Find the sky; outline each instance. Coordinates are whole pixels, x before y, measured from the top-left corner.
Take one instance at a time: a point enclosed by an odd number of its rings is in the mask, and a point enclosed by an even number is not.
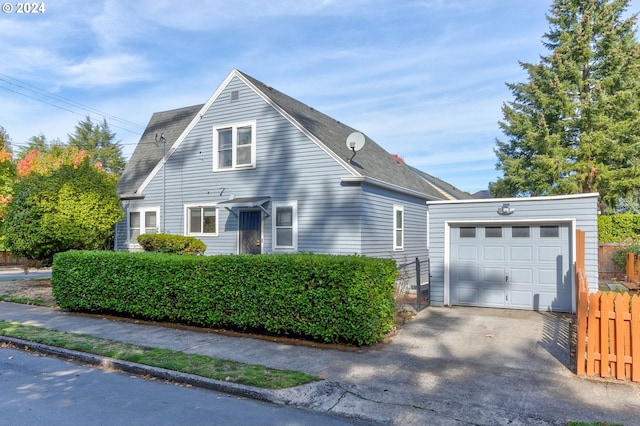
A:
[[[66,142],[78,123],[89,115],[93,121],[107,121],[128,160],[153,112],[205,103],[233,68],[241,71],[368,135],[391,154],[399,154],[407,163],[471,193],[484,190],[501,175],[495,168],[496,139],[503,139],[498,123],[502,118],[501,106],[513,99],[505,84],[528,81],[518,62],[536,62],[547,53],[541,38],[549,29],[546,16],[552,0],[189,0],[51,0],[38,3],[38,13],[18,13],[18,2],[3,3],[0,22],[0,125],[9,133],[15,151],[36,134]],[[640,12],[640,0],[632,0],[628,13]]]

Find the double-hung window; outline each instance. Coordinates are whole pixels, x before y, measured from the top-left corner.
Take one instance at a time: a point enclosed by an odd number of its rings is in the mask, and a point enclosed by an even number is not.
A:
[[[185,216],[186,220],[185,229],[185,234],[190,235],[199,235],[203,236],[212,235],[217,235],[218,232],[217,207],[212,205],[189,205],[185,207]]]
[[[297,220],[297,201],[291,201],[289,202],[273,202],[273,227],[274,249],[289,250],[297,250],[298,229]]]
[[[139,209],[130,211],[128,219],[129,237],[129,244],[138,244],[137,237],[141,234],[153,234],[158,232],[158,228],[159,208],[154,208],[152,209]]]
[[[393,205],[393,249],[396,251],[400,251],[404,249],[404,210],[403,206]]]
[[[238,124],[216,127],[214,130],[214,170],[220,171],[255,167],[256,159],[256,122],[247,122]]]

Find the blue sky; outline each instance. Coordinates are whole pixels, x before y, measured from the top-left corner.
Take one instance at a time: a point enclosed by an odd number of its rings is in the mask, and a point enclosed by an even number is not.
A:
[[[45,0],[45,13],[25,15],[14,12],[0,14],[0,123],[10,135],[16,148],[38,133],[64,141],[86,114],[99,121],[105,114],[128,159],[152,113],[206,102],[233,67],[363,132],[392,153],[400,154],[406,162],[472,193],[484,189],[500,175],[495,169],[495,138],[503,138],[498,126],[502,103],[512,99],[504,83],[527,80],[517,61],[538,62],[539,55],[547,53],[540,40],[549,27],[545,17],[552,0],[267,0],[131,1],[121,0]],[[640,11],[640,0],[633,0],[629,13]]]

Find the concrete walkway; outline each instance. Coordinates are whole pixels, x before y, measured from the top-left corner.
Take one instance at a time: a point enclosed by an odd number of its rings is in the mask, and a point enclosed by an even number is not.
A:
[[[154,347],[160,347],[286,369],[300,370],[326,378],[323,382],[280,391],[266,391],[225,383],[203,380],[192,383],[282,404],[289,404],[325,412],[370,420],[379,423],[411,425],[531,425],[564,424],[570,420],[596,421],[632,425],[640,422],[640,384],[581,378],[574,375],[567,366],[570,362],[568,346],[570,317],[543,313],[473,308],[427,308],[386,343],[372,348],[337,350],[318,344],[313,347],[284,344],[266,340],[222,335],[211,332],[138,323],[68,313],[53,309],[0,302],[0,319]],[[142,374],[161,374],[156,369],[143,370]],[[178,380],[188,379],[175,374],[168,377]]]

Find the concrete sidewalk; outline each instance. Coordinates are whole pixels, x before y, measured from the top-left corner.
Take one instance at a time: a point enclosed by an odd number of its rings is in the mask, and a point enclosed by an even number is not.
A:
[[[638,424],[640,417],[640,384],[580,378],[569,371],[569,317],[533,312],[470,308],[429,308],[421,312],[387,343],[371,348],[345,350],[327,349],[324,345],[298,346],[244,337],[232,337],[194,329],[168,327],[73,314],[47,308],[0,302],[0,319],[65,331],[81,333],[140,345],[164,348],[286,369],[300,370],[326,378],[323,382],[279,391],[268,391],[208,380],[194,380],[193,384],[219,389],[281,404],[289,404],[339,415],[352,416],[381,423],[411,425],[508,425],[529,425],[564,424],[570,420],[597,421],[629,425]],[[159,370],[142,368],[141,373],[160,374]],[[174,374],[168,378],[181,380],[186,378]]]

